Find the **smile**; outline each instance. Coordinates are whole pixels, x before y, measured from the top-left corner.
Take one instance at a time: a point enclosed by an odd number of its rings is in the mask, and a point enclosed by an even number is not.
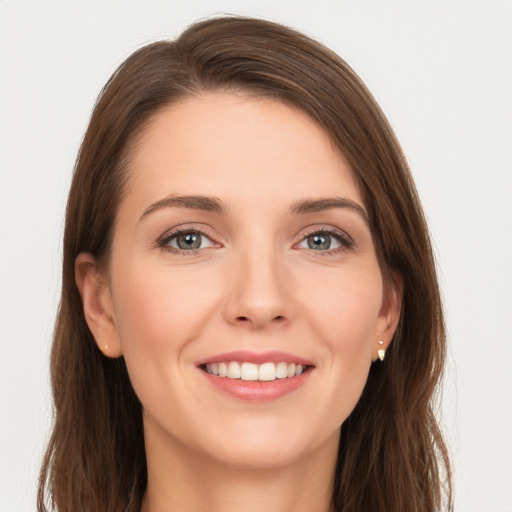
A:
[[[261,364],[256,364],[249,362],[228,361],[216,363],[207,363],[202,368],[208,373],[215,376],[231,379],[239,379],[245,381],[262,381],[266,382],[278,379],[285,379],[300,376],[308,367],[304,365],[284,362],[268,362]]]
[[[268,402],[285,396],[302,388],[314,373],[315,365],[312,361],[290,353],[279,351],[271,351],[259,352],[241,350],[217,354],[196,362],[196,366],[212,388],[237,399],[255,402]]]

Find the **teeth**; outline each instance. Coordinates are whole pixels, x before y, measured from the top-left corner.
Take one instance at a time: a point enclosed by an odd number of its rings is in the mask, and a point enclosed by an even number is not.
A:
[[[280,379],[288,377],[288,366],[285,362],[281,362],[276,365],[276,377]]]
[[[226,377],[227,375],[227,364],[223,362],[222,362],[218,364],[218,375],[221,377]]]
[[[282,362],[276,363],[270,362],[259,365],[247,362],[240,363],[235,361],[228,361],[230,362],[210,363],[205,365],[206,371],[212,375],[234,379],[240,379],[246,381],[272,381],[276,379],[280,379],[289,378],[301,375],[305,371],[306,367],[299,364]]]
[[[240,368],[240,364],[237,362],[233,361],[229,363],[227,373],[227,377],[233,379],[238,379],[241,377]]]
[[[276,368],[274,363],[270,362],[271,363],[265,363],[261,365],[260,365],[258,373],[258,380],[263,381],[271,381],[276,379]]]
[[[241,379],[247,381],[251,381],[258,380],[258,366],[255,364],[254,364],[246,362],[242,363],[241,368],[240,375],[241,373]]]

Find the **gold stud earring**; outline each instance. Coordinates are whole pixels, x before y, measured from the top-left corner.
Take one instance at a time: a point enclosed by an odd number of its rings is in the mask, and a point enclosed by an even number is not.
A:
[[[386,352],[384,348],[380,348],[377,352],[378,353],[378,357],[380,361],[383,361],[385,357],[385,352]],[[384,341],[380,340],[379,339],[378,343],[381,347],[384,345]]]

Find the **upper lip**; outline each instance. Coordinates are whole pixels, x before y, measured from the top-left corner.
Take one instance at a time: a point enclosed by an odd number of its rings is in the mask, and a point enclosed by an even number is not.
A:
[[[286,352],[278,351],[255,352],[249,351],[232,351],[214,355],[196,362],[196,366],[201,366],[207,364],[234,361],[243,362],[247,362],[255,364],[261,364],[269,362],[280,363],[278,362],[283,362],[300,364],[304,366],[313,366],[312,362],[306,359]]]

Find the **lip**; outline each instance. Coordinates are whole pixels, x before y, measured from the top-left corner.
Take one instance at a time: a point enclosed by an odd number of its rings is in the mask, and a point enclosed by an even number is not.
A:
[[[233,361],[244,362],[249,362],[255,364],[263,364],[269,362],[277,363],[280,362],[293,363],[300,364],[304,366],[314,366],[313,362],[286,352],[278,351],[257,352],[247,351],[233,351],[225,353],[217,354],[195,363],[197,367],[207,364]]]
[[[238,399],[254,402],[266,402],[278,399],[299,389],[306,383],[312,373],[314,366],[311,361],[285,352],[274,351],[258,353],[246,351],[235,351],[215,355],[196,363],[197,368],[212,387],[217,390]],[[225,377],[219,377],[208,373],[203,369],[205,364],[224,362],[229,361],[248,362],[256,364],[262,364],[268,362],[283,362],[300,364],[309,368],[299,376],[269,381],[244,381],[240,379],[232,379]]]
[[[299,376],[290,378],[278,379],[271,381],[244,381],[240,379],[233,379],[212,375],[198,368],[213,387],[220,391],[238,399],[256,402],[264,402],[278,399],[295,391],[302,387],[312,373],[312,369],[310,368]]]

